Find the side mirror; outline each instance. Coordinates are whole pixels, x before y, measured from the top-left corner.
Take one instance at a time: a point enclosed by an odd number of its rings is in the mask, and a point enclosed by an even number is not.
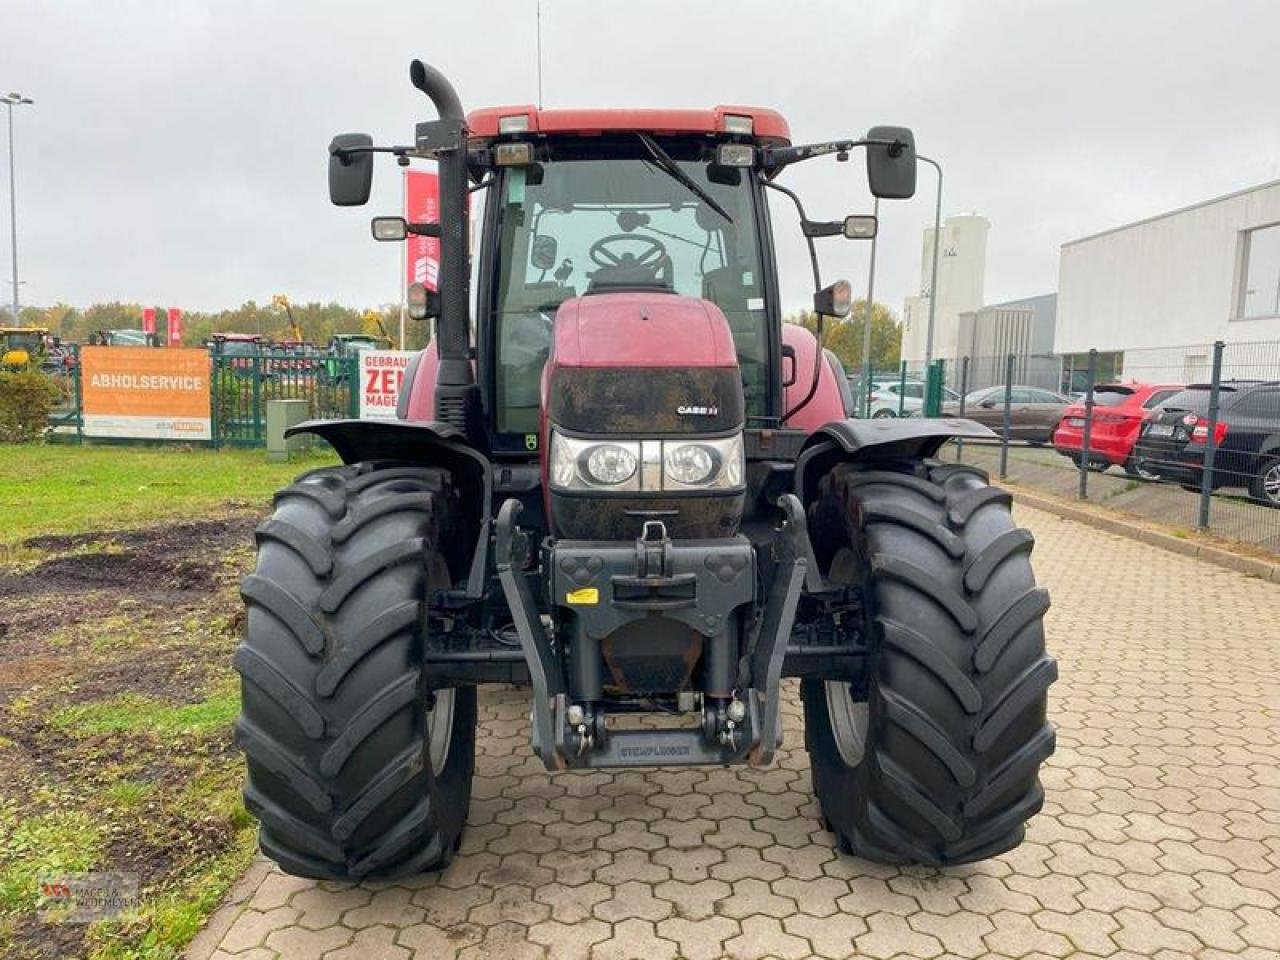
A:
[[[793,386],[797,381],[797,358],[794,346],[788,345],[782,345],[782,384],[784,388]]]
[[[841,318],[847,317],[851,308],[851,288],[849,282],[845,280],[840,280],[815,293],[814,298],[814,312],[821,316],[827,316]]]
[[[408,287],[406,294],[406,312],[412,319],[419,320],[440,317],[440,296],[437,291],[428,289],[422,283],[414,283]]]
[[[549,270],[556,265],[557,261],[558,244],[556,238],[548,235],[537,235],[532,239],[531,250],[531,264],[536,268],[543,271]]]
[[[372,137],[367,134],[341,134],[334,137],[329,148],[328,182],[331,202],[338,206],[358,206],[366,204],[370,196],[373,168],[373,154],[365,151],[350,153],[354,149],[372,147]]]
[[[850,215],[844,219],[842,228],[843,236],[848,239],[871,239],[876,236],[878,228],[878,221],[875,215]]]
[[[380,216],[371,218],[371,230],[373,238],[378,241],[390,242],[395,241],[401,241],[407,238],[408,232],[408,224],[404,218],[396,216]]]
[[[907,199],[912,197],[916,190],[917,163],[914,136],[910,128],[891,126],[877,126],[868,130],[867,140],[891,141],[891,144],[869,144],[866,149],[867,171],[870,191],[874,197],[885,199]]]
[[[980,407],[987,409],[994,409],[996,406],[996,401],[992,399],[988,399],[980,402]]]

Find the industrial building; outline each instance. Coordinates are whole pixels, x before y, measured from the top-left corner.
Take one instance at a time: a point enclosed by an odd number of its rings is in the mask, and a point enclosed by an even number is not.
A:
[[[1266,349],[1243,346],[1264,341],[1280,341],[1280,181],[1274,181],[1066,243],[1060,251],[1059,312],[1053,349],[1063,356],[1064,367],[1081,368],[1091,347],[1100,351],[1101,375],[1189,381],[1208,378],[1212,342],[1223,339],[1228,345],[1224,361],[1225,375],[1256,376],[1257,356]]]
[[[959,318],[962,313],[975,311],[983,307],[987,244],[990,222],[979,214],[963,214],[947,217],[943,224],[937,282],[939,293],[935,311],[934,357],[955,358],[959,350]],[[931,287],[934,229],[925,230],[921,261],[920,295],[905,298],[901,358],[913,369],[923,368],[926,360],[926,343]]]
[[[955,352],[945,357],[955,363],[968,363],[964,384],[967,389],[975,389],[1003,382],[1007,374],[1006,357],[1015,355],[1014,380],[1019,384],[1057,390],[1061,387],[1059,364],[1053,355],[1057,298],[1056,293],[1036,296],[984,306],[977,310],[960,313],[957,319],[957,336]],[[958,383],[962,373],[952,370],[951,382]]]

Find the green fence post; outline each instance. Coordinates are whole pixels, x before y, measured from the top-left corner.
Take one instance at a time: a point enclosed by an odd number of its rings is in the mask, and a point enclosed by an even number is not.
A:
[[[1088,359],[1086,395],[1084,404],[1085,410],[1079,471],[1078,492],[1078,500],[1088,500],[1087,486],[1092,444],[1092,423],[1095,411],[1095,385],[1097,374],[1098,350],[1090,349]]]
[[[1200,480],[1200,497],[1198,521],[1198,528],[1205,531],[1210,530],[1210,516],[1217,445],[1217,425],[1219,420],[1224,346],[1224,341],[1216,341],[1213,345],[1211,386],[1207,413],[1208,419],[1205,448]]]
[[[940,359],[934,361],[926,370],[925,394],[922,415],[926,417],[939,417],[941,413],[942,383],[945,361]]]
[[[359,419],[359,397],[362,387],[359,374],[359,351],[344,359],[348,368],[346,378],[348,389],[348,409],[349,417],[353,419]]]
[[[211,432],[211,445],[214,450],[219,449],[219,436],[220,430],[218,414],[219,396],[218,359],[216,355],[210,354],[210,410]]]
[[[73,377],[75,413],[77,444],[83,444],[84,434],[83,395],[82,372],[82,358],[78,347],[75,352],[75,362],[72,373]]]
[[[901,417],[905,408],[905,388],[907,376],[907,363],[904,359],[900,364],[899,381],[899,405],[897,415]]]

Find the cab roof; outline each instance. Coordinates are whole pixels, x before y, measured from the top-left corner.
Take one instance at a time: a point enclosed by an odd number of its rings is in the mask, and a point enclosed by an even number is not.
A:
[[[472,111],[465,120],[472,139],[486,140],[500,136],[500,119],[523,116],[527,119],[527,133],[597,135],[613,132],[642,131],[658,135],[700,134],[711,135],[738,132],[727,127],[726,117],[751,119],[753,139],[773,145],[790,144],[789,125],[781,114],[769,108],[731,105],[721,105],[706,109],[539,109],[533,105],[515,105],[484,108]]]

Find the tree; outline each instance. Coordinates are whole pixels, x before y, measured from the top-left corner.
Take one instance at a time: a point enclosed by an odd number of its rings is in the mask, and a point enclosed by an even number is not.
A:
[[[862,350],[867,302],[863,299],[854,302],[848,318],[825,318],[823,340],[824,346],[835,354],[850,374],[855,374],[863,368]],[[871,316],[871,361],[874,370],[896,369],[900,361],[902,329],[898,319],[888,307],[880,303],[874,303]],[[816,333],[818,316],[808,310],[786,318],[788,322],[797,323]]]

